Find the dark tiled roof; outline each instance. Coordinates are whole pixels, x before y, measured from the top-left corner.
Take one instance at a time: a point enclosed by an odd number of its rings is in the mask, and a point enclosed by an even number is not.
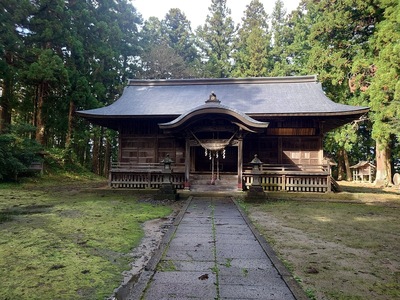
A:
[[[76,112],[81,116],[91,119],[106,118],[119,118],[139,116],[179,116],[205,103],[211,92],[215,93],[222,104],[251,116],[287,116],[294,115],[311,116],[348,115],[364,113],[368,111],[367,107],[350,106],[336,103],[330,100],[324,93],[321,86],[317,81],[316,76],[295,76],[293,77],[257,78],[231,79],[197,79],[175,80],[130,80],[121,97],[114,103],[106,107]]]

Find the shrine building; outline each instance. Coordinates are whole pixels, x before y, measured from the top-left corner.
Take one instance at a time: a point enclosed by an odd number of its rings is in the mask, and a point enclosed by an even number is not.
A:
[[[293,77],[227,79],[135,80],[129,80],[120,98],[110,106],[77,112],[82,117],[95,124],[116,130],[119,134],[119,145],[118,162],[114,162],[110,171],[110,186],[117,188],[158,188],[162,182],[161,163],[168,154],[172,161],[172,181],[176,189],[192,189],[199,185],[207,185],[214,188],[220,184],[236,190],[246,189],[251,183],[250,163],[256,154],[262,162],[261,184],[265,191],[295,191],[328,192],[333,189],[329,163],[324,159],[323,146],[324,135],[331,130],[358,119],[368,112],[369,108],[335,103],[326,96],[316,76],[293,76]]]

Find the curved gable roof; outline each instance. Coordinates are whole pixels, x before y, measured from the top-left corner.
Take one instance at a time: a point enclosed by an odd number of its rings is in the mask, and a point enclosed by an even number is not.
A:
[[[310,116],[330,116],[334,117],[343,116],[350,118],[356,117],[369,111],[368,107],[351,106],[333,102],[324,93],[321,85],[317,80],[316,76],[306,76],[277,77],[263,78],[223,79],[192,79],[170,80],[130,80],[121,97],[111,105],[101,108],[76,112],[77,114],[95,123],[105,123],[103,119],[131,118],[156,116],[161,117],[175,118],[192,110],[204,103],[210,93],[214,92],[225,105],[235,111],[253,117]]]
[[[263,122],[255,120],[247,115],[239,111],[237,111],[227,106],[216,103],[206,103],[187,112],[181,115],[177,118],[169,122],[159,124],[161,129],[169,129],[176,128],[181,126],[194,117],[204,115],[217,114],[228,115],[236,119],[241,123],[251,128],[267,128],[269,124],[268,122]]]

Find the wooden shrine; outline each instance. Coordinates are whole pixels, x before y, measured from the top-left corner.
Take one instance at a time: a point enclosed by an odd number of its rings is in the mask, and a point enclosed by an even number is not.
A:
[[[326,192],[331,191],[330,165],[324,160],[323,145],[324,134],[333,129],[359,118],[368,112],[368,107],[350,106],[336,103],[327,98],[315,76],[300,76],[294,77],[226,79],[139,80],[130,80],[121,97],[108,107],[76,112],[81,116],[93,123],[119,131],[119,149],[118,162],[113,163],[110,173],[110,186],[116,188],[159,188],[162,182],[161,162],[168,154],[174,162],[171,177],[176,189],[192,189],[200,175],[210,179],[204,184],[216,185],[221,181],[229,178],[233,189],[244,190],[252,184],[251,168],[250,163],[256,153],[263,164],[261,168],[260,183],[265,191],[297,191]]]
[[[353,181],[357,181],[366,182],[372,183],[372,179],[375,173],[376,168],[372,163],[365,161],[361,161],[355,165],[351,166],[350,169],[352,170],[353,180]]]

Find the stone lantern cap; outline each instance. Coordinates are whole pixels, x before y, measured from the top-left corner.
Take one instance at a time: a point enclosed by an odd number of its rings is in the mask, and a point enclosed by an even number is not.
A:
[[[250,163],[253,167],[253,172],[260,171],[260,168],[263,163],[260,159],[259,159],[257,154],[255,154],[253,159]]]
[[[258,166],[264,163],[259,159],[257,154],[255,154],[253,160],[249,163],[252,164],[254,167],[254,165],[258,165]]]
[[[174,162],[170,157],[168,153],[166,156],[166,157],[160,162],[164,164],[164,169],[170,169],[170,165]]]

